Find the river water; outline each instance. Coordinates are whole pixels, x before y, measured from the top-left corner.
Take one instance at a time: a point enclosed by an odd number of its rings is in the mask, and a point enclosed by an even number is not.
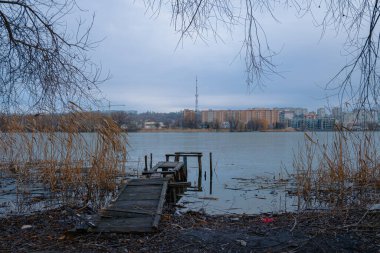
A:
[[[196,132],[189,133],[182,132],[174,133],[158,132],[154,133],[128,133],[128,154],[126,168],[130,175],[140,175],[144,167],[144,156],[153,153],[152,165],[165,160],[165,154],[171,154],[177,152],[202,152],[203,171],[199,175],[197,159],[188,157],[188,179],[194,188],[190,188],[184,194],[178,204],[184,207],[180,211],[192,210],[197,211],[202,210],[211,214],[241,213],[254,214],[271,212],[276,213],[296,210],[298,206],[297,200],[293,193],[295,189],[293,161],[298,152],[305,149],[305,136],[312,136],[312,141],[321,144],[330,142],[334,137],[334,132],[322,132],[314,134],[299,132]],[[11,182],[0,181],[0,214],[11,208],[7,203],[15,202],[16,195],[8,194],[8,192],[16,192],[15,184]],[[213,179],[211,184],[210,177],[209,154],[213,154]],[[85,133],[84,137],[90,144],[95,134]],[[377,131],[375,135],[378,140],[380,135]],[[38,160],[38,147],[35,155]],[[377,151],[380,146],[375,144]]]
[[[294,154],[303,149],[305,134],[301,132],[214,132],[210,133],[130,133],[128,138],[130,146],[128,150],[129,164],[130,168],[137,168],[141,171],[144,166],[144,155],[153,154],[153,164],[165,160],[165,154],[177,152],[203,152],[202,191],[187,191],[179,203],[185,206],[184,210],[202,210],[212,214],[237,213],[247,213],[251,214],[267,212],[278,212],[291,211],[297,209],[297,202],[296,198],[288,195],[290,184],[276,184],[282,179],[288,179],[293,172],[293,162]],[[196,158],[188,158],[189,166],[189,180],[193,186],[198,186],[198,167]],[[209,152],[213,154],[213,175],[212,185],[210,185],[209,168]],[[321,133],[313,137],[317,141],[324,142],[334,133]]]

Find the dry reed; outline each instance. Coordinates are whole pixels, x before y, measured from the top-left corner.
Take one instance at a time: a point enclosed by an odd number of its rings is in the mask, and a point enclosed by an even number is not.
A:
[[[0,166],[1,176],[0,181],[6,177],[15,179],[18,210],[22,211],[24,205],[33,201],[33,191],[44,191],[50,201],[59,205],[70,205],[81,206],[90,205],[95,208],[103,207],[117,190],[121,176],[125,173],[124,168],[126,157],[126,135],[111,118],[99,113],[82,112],[76,105],[71,105],[70,112],[64,114],[34,115],[22,115],[2,116],[0,147],[1,161]]]
[[[305,141],[304,150],[300,149],[294,160],[294,166],[296,170],[297,191],[299,208],[317,208],[321,207],[334,209],[359,208],[367,208],[379,200],[380,192],[380,173],[379,156],[377,152],[376,133],[372,132],[352,132],[345,129],[334,132],[332,138],[328,139],[326,143],[321,143],[317,140],[317,136],[305,133]]]

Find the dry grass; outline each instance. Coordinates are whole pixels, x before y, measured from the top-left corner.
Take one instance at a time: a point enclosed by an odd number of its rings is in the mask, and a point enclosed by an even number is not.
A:
[[[299,199],[299,207],[313,208],[322,206],[335,209],[363,207],[368,208],[371,204],[375,204],[379,200],[380,192],[380,172],[379,155],[377,152],[376,136],[374,132],[351,132],[343,129],[334,133],[332,137],[326,143],[322,144],[318,142],[316,136],[305,133],[305,149],[299,151],[294,160],[294,166],[296,170],[297,192]]]
[[[112,119],[98,113],[89,113],[83,112],[77,107],[73,105],[70,112],[60,115],[45,115],[42,121],[40,115],[34,115],[21,117],[17,116],[3,118],[3,122],[0,143],[1,164],[0,171],[0,177],[14,178],[16,183],[17,205],[22,205],[31,199],[33,191],[45,191],[49,196],[50,200],[61,205],[91,205],[96,208],[105,205],[111,195],[117,191],[120,177],[125,173],[124,168],[126,156],[126,136]]]

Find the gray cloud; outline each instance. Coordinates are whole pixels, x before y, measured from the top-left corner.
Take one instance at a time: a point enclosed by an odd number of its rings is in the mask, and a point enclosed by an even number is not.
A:
[[[238,54],[244,34],[241,29],[231,35],[221,30],[224,41],[215,43],[212,37],[206,42],[186,39],[177,47],[179,37],[170,26],[170,13],[162,11],[159,17],[152,18],[147,14],[144,6],[139,2],[117,0],[113,1],[81,1],[81,5],[89,10],[88,14],[96,13],[93,38],[106,38],[92,53],[94,60],[102,62],[104,70],[110,70],[112,78],[100,87],[106,96],[113,104],[126,104],[128,109],[160,111],[174,111],[194,107],[195,76],[198,76],[200,92],[200,105],[202,109],[215,108],[241,108],[287,106],[299,106],[313,108],[325,105],[324,98],[326,94],[322,87],[344,62],[340,49],[343,40],[328,31],[324,38],[320,41],[320,29],[313,27],[313,22],[309,17],[300,21],[289,12],[281,11],[277,14],[281,22],[279,23],[266,16],[261,17],[269,42],[280,54],[274,58],[282,77],[274,76],[264,79],[265,88],[249,90],[245,84],[244,61]]]

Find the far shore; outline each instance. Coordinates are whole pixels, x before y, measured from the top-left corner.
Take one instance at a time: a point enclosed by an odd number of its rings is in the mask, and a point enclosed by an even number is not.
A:
[[[141,129],[134,131],[129,131],[131,132],[148,133],[165,132],[174,133],[178,132],[185,133],[196,133],[194,132],[206,133],[211,132],[209,133],[222,132],[296,132],[298,131],[293,128],[279,129],[271,129],[255,131],[237,131],[239,130],[232,131],[229,129],[209,129],[201,128],[197,129],[189,128],[163,128],[159,129]]]

